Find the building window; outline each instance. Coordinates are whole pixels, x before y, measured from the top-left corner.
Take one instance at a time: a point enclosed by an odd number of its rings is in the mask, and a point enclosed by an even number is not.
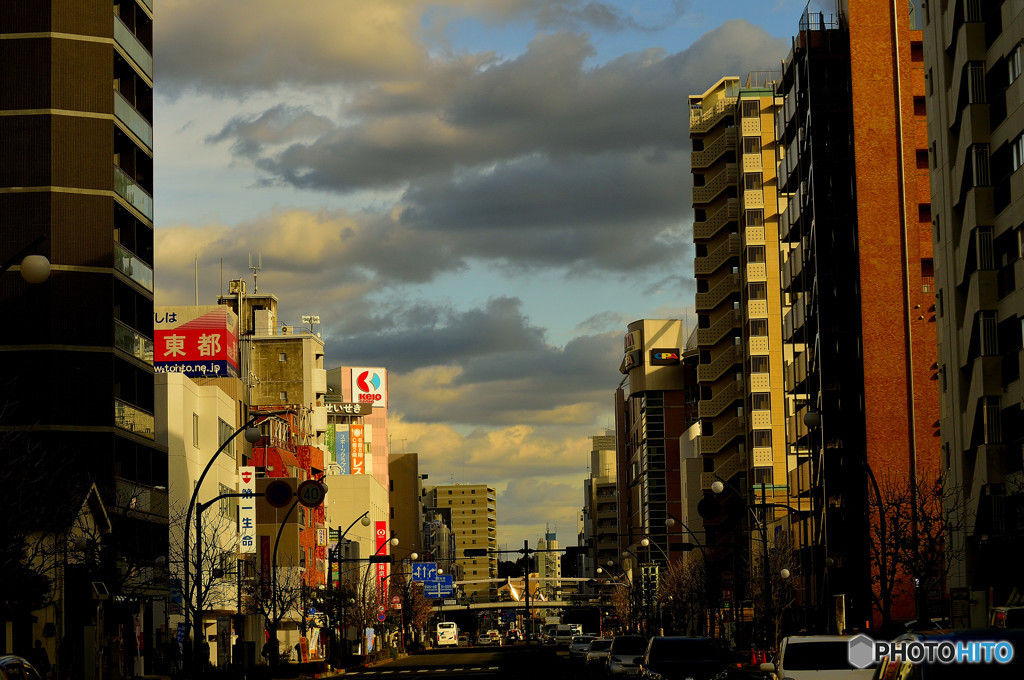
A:
[[[755,411],[770,410],[770,393],[753,393],[751,396],[751,410]]]
[[[761,190],[763,185],[762,174],[760,173],[744,173],[744,189],[747,191]]]
[[[745,213],[746,226],[763,226],[763,210],[755,210],[746,210]]]
[[[762,356],[752,356],[750,359],[751,373],[768,373],[768,357]]]
[[[218,444],[224,447],[223,452],[234,460],[235,458],[235,440],[231,439],[233,432],[232,426],[222,419],[218,419]],[[229,442],[225,447],[225,442]]]
[[[1011,142],[1012,152],[1012,171],[1015,171],[1024,165],[1024,133],[1020,134]]]
[[[198,448],[200,444],[199,431],[199,418],[198,414],[193,413],[193,417],[192,421],[193,446]]]
[[[767,486],[771,486],[774,485],[773,476],[773,467],[754,467],[754,483],[756,487],[763,483]]]
[[[750,322],[750,335],[753,337],[764,337],[768,335],[768,321],[765,319],[752,319]]]
[[[748,284],[748,295],[750,300],[767,300],[767,284],[764,282],[756,282]]]
[[[754,430],[752,434],[753,444],[754,448],[770,448],[772,444],[771,431],[769,430]]]
[[[758,154],[761,150],[761,141],[759,137],[745,137],[743,140],[743,154]]]
[[[1008,73],[1008,84],[1013,82],[1021,75],[1022,69],[1022,44],[1018,43],[1007,57]]]
[[[288,398],[287,392],[282,390],[279,394],[279,399],[282,401],[286,402]]]
[[[759,102],[755,100],[748,100],[743,102],[742,101],[741,112],[741,116],[744,118],[755,118],[759,116]]]
[[[287,354],[283,352],[279,354],[279,361],[282,362],[286,362],[287,360]]]
[[[764,263],[766,260],[766,251],[764,246],[748,246],[747,251],[747,261],[750,263]]]

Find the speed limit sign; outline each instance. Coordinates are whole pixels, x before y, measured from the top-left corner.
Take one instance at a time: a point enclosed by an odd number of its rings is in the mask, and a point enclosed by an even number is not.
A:
[[[320,482],[313,480],[307,480],[299,485],[297,492],[299,502],[305,506],[310,508],[318,506],[322,504],[324,500],[326,492],[325,486]]]

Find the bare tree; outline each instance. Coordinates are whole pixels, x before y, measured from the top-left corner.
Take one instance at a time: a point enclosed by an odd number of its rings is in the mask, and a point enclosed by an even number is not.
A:
[[[754,552],[755,565],[748,574],[748,591],[756,602],[760,602],[766,605],[759,624],[766,627],[764,638],[773,648],[777,648],[779,640],[782,623],[788,611],[796,602],[797,568],[791,542],[787,532],[781,532],[776,535],[774,543],[769,545],[766,565],[763,549]],[[766,595],[766,583],[768,588]]]
[[[281,622],[293,615],[303,616],[302,608],[304,583],[300,569],[291,565],[277,565],[276,578],[271,578],[271,573],[261,573],[258,577],[244,581],[242,587],[244,613],[253,613],[261,615],[264,620],[264,626],[271,641],[276,641]],[[272,646],[269,661],[272,666],[278,665],[280,658],[280,646]]]
[[[930,593],[941,593],[952,565],[963,552],[953,547],[948,539],[960,526],[963,520],[963,503],[960,490],[949,485],[947,477],[941,473],[922,473],[915,482],[906,476],[890,473],[878,479],[871,475],[872,492],[870,497],[871,527],[869,534],[869,547],[872,566],[872,595],[874,606],[881,615],[884,626],[892,623],[893,602],[913,594],[918,619],[927,617],[927,599]]]
[[[689,635],[706,635],[708,631],[709,615],[714,616],[716,609],[713,603],[704,561],[701,555],[690,552],[682,559],[669,564],[660,574],[658,600],[663,603],[667,602],[671,620],[675,631]]]
[[[195,549],[195,528],[191,526],[191,539],[188,553],[190,576],[188,592],[181,592],[182,606],[192,621],[201,620],[203,612],[213,609],[228,609],[237,606],[237,587],[233,588],[224,576],[231,576],[237,580],[238,537],[236,523],[229,503],[215,509],[210,507],[203,515],[201,552],[197,555]],[[168,570],[170,579],[179,585],[183,578],[184,529],[187,513],[185,507],[175,506],[170,514],[169,525],[169,548],[171,559]]]

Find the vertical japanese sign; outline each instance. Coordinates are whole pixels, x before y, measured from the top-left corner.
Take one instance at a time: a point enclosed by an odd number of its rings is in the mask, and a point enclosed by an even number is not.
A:
[[[335,442],[337,463],[340,469],[340,474],[352,474],[351,461],[351,446],[350,427],[347,425],[336,425],[336,429]]]
[[[240,499],[239,510],[239,528],[240,542],[239,553],[254,554],[256,550],[256,513],[255,484],[256,472],[253,466],[239,467],[239,492],[245,495]]]
[[[259,536],[260,546],[260,565],[261,567],[260,576],[262,588],[262,594],[265,599],[271,597],[271,563],[272,565],[271,555],[270,536]]]
[[[386,521],[379,521],[375,522],[376,552],[377,555],[388,555],[388,550],[387,546],[389,538]],[[387,602],[386,580],[388,573],[388,565],[384,563],[377,563],[377,591],[381,602]]]
[[[351,466],[351,474],[356,475],[365,474],[364,428],[362,424],[355,424],[350,426]]]
[[[329,423],[325,435],[325,446],[328,457],[327,464],[337,465],[335,440],[336,432],[336,424],[332,423]]]

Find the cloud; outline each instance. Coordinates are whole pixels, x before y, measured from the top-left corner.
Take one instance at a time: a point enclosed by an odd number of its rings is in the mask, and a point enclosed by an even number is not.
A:
[[[240,116],[231,119],[219,133],[207,137],[207,142],[215,143],[227,140],[234,140],[232,151],[241,156],[255,156],[265,144],[280,144],[324,133],[333,127],[331,121],[325,117],[314,114],[304,107],[296,107],[280,104],[256,116]]]
[[[164,94],[174,94],[186,89],[209,90],[238,96],[255,89],[272,89],[287,82],[315,85],[343,82],[352,83],[416,72],[427,55],[416,38],[419,3],[408,0],[305,0],[295,3],[272,0],[224,0],[218,3],[201,0],[166,0],[160,3],[159,20],[154,23],[157,79]]]

